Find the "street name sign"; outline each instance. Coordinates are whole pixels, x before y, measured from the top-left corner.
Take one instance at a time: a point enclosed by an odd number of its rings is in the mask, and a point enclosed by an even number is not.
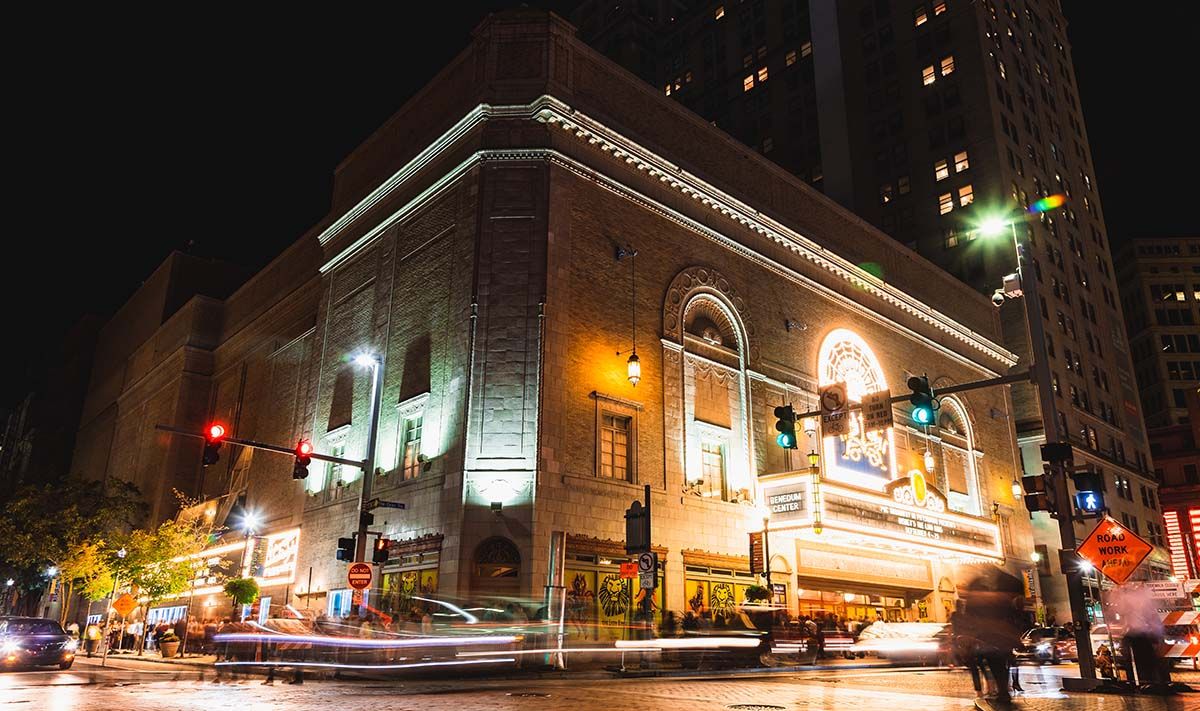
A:
[[[378,498],[372,498],[367,503],[365,507],[368,510],[372,510],[381,508],[406,509],[406,504],[401,502],[385,501]]]
[[[863,396],[862,409],[864,430],[869,431],[886,429],[894,424],[890,390],[886,389]]]
[[[1153,550],[1153,546],[1113,519],[1108,517],[1102,519],[1076,550],[1077,554],[1088,561],[1098,570],[1119,586],[1123,584]]]
[[[827,385],[821,387],[819,395],[821,414],[821,431],[822,437],[835,436],[843,436],[849,434],[849,418],[846,382],[840,382]]]
[[[372,579],[373,573],[371,566],[365,563],[354,563],[349,567],[347,575],[347,580],[350,586],[356,590],[362,590],[370,587]]]

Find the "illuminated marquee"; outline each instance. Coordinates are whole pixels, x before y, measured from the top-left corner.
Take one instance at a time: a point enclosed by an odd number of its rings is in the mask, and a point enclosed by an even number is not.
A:
[[[849,432],[846,436],[825,437],[823,446],[825,477],[853,485],[871,489],[880,489],[893,478],[895,467],[892,429],[868,432],[864,430],[861,410],[850,413]],[[871,348],[859,335],[847,329],[835,329],[822,342],[819,359],[820,384],[824,385],[840,382],[846,382],[848,399],[858,404],[865,395],[887,389],[887,383]]]
[[[821,536],[867,548],[884,549],[923,558],[1000,559],[1000,530],[994,521],[947,510],[946,499],[940,490],[926,482],[920,472],[913,472],[910,476],[888,483],[882,493],[825,480],[820,483]],[[803,532],[805,536],[817,536],[812,515],[813,501],[811,479],[791,478],[766,484],[762,490],[763,500],[771,512],[772,531],[793,530]]]
[[[236,560],[242,560],[242,576],[249,575],[252,568],[259,574],[252,575],[261,587],[294,583],[301,528],[293,528],[285,531],[212,547],[195,554],[177,557],[174,561],[191,560],[194,571],[191,587],[188,592],[164,598],[169,599],[190,595],[204,595],[222,592],[224,584],[236,568]]]

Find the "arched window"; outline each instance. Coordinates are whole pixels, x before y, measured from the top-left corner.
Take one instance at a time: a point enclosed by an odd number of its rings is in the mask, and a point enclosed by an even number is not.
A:
[[[953,510],[976,515],[981,514],[975,445],[972,427],[961,402],[953,397],[942,397],[940,401],[936,430],[930,433],[936,436],[936,441],[931,443],[931,450],[936,452],[935,460],[940,471],[932,473],[931,480],[936,481],[946,495],[948,507]]]
[[[895,468],[892,430],[863,432],[861,412],[855,411],[850,418],[849,434],[842,436],[825,437],[823,445],[824,470],[827,476],[858,486],[880,490],[892,478]],[[859,403],[865,395],[888,388],[884,374],[870,346],[856,333],[847,329],[836,329],[826,336],[820,349],[818,365],[819,382],[822,386],[840,382],[846,382],[848,400]]]
[[[745,345],[743,333],[730,307],[714,294],[700,293],[687,302],[683,310],[684,399],[686,418],[686,489],[688,493],[713,500],[738,501],[748,497],[750,488],[745,373]]]

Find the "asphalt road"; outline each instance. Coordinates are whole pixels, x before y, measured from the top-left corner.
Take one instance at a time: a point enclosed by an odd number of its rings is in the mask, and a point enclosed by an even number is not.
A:
[[[974,697],[967,675],[962,671],[847,669],[730,676],[642,679],[573,678],[564,679],[322,680],[309,680],[304,685],[264,684],[261,676],[215,682],[213,673],[126,660],[110,661],[110,668],[102,669],[94,661],[80,660],[73,669],[0,673],[0,709],[140,711],[236,709],[242,711],[276,709],[458,711],[477,709],[520,709],[526,711],[617,709],[636,711],[735,709],[853,709],[857,711],[936,711],[972,709]],[[1061,694],[1058,679],[1074,672],[1073,667],[1023,667],[1022,680],[1027,692],[1017,708],[1091,711],[1168,709],[1172,711],[1200,710],[1200,694],[1164,699]]]

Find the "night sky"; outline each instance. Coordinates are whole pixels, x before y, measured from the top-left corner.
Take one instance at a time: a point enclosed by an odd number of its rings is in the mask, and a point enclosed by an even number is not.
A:
[[[54,352],[63,333],[86,312],[109,315],[174,248],[258,269],[327,213],[333,167],[468,43],[470,31],[487,12],[512,6],[512,1],[430,3],[425,10],[377,14],[347,5],[308,15],[289,6],[287,15],[150,17],[143,13],[120,16],[110,8],[37,18],[8,31],[23,34],[29,49],[11,66],[9,155],[17,157],[11,173],[4,295],[10,307],[0,407],[37,387],[41,364]],[[1157,3],[1152,16],[1124,3],[1063,0],[1103,206],[1113,243],[1129,236],[1198,234],[1190,192],[1197,153],[1193,120],[1180,103],[1194,91],[1195,58],[1188,55],[1195,16],[1180,3]],[[567,12],[576,2],[548,0],[526,4]]]

